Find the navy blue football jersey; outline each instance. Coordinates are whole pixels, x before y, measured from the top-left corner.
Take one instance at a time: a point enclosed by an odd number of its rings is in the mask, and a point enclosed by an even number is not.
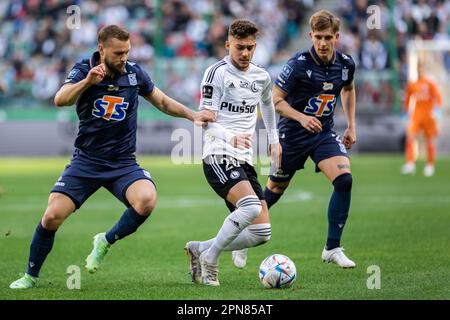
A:
[[[126,66],[126,72],[113,78],[107,75],[100,83],[91,86],[81,94],[76,104],[76,110],[79,120],[79,128],[77,137],[75,141],[75,147],[91,157],[102,159],[121,159],[132,158],[136,149],[137,116],[138,102],[138,95],[146,96],[153,91],[154,85],[148,74],[137,64],[127,61]],[[76,83],[86,78],[89,70],[95,66],[100,59],[99,53],[95,52],[90,59],[85,59],[75,64],[64,83]]]
[[[322,122],[323,131],[333,130],[333,117],[338,98],[343,87],[351,84],[353,80],[355,69],[355,64],[352,58],[348,55],[335,51],[332,60],[326,64],[319,58],[313,47],[310,50],[296,53],[284,66],[281,72],[274,83],[287,94],[286,100],[292,108],[309,116],[314,116]],[[299,122],[286,117],[281,117],[278,126],[280,136],[284,139],[291,140],[306,139],[311,138],[317,135],[316,133],[311,133],[301,126]]]

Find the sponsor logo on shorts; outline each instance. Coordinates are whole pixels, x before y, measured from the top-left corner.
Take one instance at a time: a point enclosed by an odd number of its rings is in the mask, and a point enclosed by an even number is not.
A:
[[[143,174],[148,178],[151,179],[151,176],[149,172],[145,170],[143,170]]]
[[[288,178],[289,176],[289,174],[284,174],[283,170],[280,168],[278,168],[276,172],[272,175],[275,177],[282,178]]]

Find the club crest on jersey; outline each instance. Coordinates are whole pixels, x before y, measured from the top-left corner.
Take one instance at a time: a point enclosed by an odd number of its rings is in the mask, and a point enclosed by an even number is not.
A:
[[[124,101],[124,97],[120,97],[105,95],[102,98],[98,99],[94,102],[94,108],[92,111],[92,115],[98,118],[102,118],[109,121],[109,120],[122,121],[126,116],[126,111],[130,103]]]
[[[323,84],[323,90],[326,91],[333,90],[333,83],[325,82]]]
[[[130,73],[132,74],[128,74],[128,76],[129,84],[133,86],[137,85],[137,81],[136,74],[134,73]]]
[[[259,91],[259,87],[257,83],[257,81],[253,81],[255,82],[252,82],[251,87],[252,92],[257,93]]]
[[[343,70],[342,68],[342,79],[343,81],[347,81],[348,79],[348,72],[349,70],[344,68]]]
[[[315,115],[316,117],[327,116],[331,114],[334,110],[336,102],[336,98],[335,95],[329,94],[321,94],[321,95],[309,99],[308,104],[304,110],[305,113]]]

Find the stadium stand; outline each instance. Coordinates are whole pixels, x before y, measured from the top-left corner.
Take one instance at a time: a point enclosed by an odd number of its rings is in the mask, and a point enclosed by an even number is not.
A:
[[[404,130],[400,117],[404,88],[408,77],[407,42],[412,39],[450,39],[450,2],[442,0],[404,0],[398,1],[338,0],[173,0],[165,1],[133,0],[129,1],[105,0],[96,1],[90,0],[5,0],[0,2],[0,108],[0,120],[38,119],[74,119],[74,115],[56,114],[53,108],[53,97],[74,62],[90,55],[96,48],[98,30],[105,24],[118,24],[127,28],[131,34],[133,47],[129,58],[143,64],[157,85],[169,95],[195,109],[198,103],[201,76],[206,66],[225,55],[224,43],[228,25],[233,18],[250,18],[260,25],[262,30],[253,62],[265,66],[274,79],[294,51],[310,46],[308,35],[309,28],[307,18],[314,9],[328,9],[338,14],[342,20],[341,36],[338,49],[353,56],[358,66],[356,81],[360,140],[355,151],[399,151],[403,148]],[[367,29],[368,7],[375,4],[380,12],[381,28]],[[67,8],[72,5],[80,6],[80,28],[69,29],[66,25],[69,14]],[[140,116],[148,120],[164,119],[164,115],[149,108],[142,108]],[[393,6],[394,28],[389,28],[390,14],[389,6]],[[450,71],[450,55],[444,55],[446,69]],[[336,128],[345,125],[338,113]],[[173,125],[165,124],[168,133]],[[387,141],[382,145],[375,142],[379,140]]]
[[[272,62],[297,34],[297,30],[306,8],[315,2],[310,0],[258,0],[248,1],[178,0],[162,1],[159,10],[155,5],[158,1],[121,1],[110,0],[90,1],[6,0],[0,3],[0,71],[2,75],[0,108],[15,105],[22,105],[25,100],[29,108],[29,98],[33,98],[37,105],[52,105],[52,98],[75,61],[87,56],[96,49],[98,29],[107,24],[118,24],[128,29],[131,34],[133,47],[129,59],[144,64],[157,83],[170,95],[190,105],[195,105],[198,98],[198,87],[204,66],[224,55],[224,44],[228,25],[233,18],[245,17],[253,20],[260,25],[262,30],[255,62],[268,67]],[[65,11],[71,5],[79,5],[81,14],[81,28],[71,30],[65,26],[69,14]],[[162,67],[155,66],[156,62]]]

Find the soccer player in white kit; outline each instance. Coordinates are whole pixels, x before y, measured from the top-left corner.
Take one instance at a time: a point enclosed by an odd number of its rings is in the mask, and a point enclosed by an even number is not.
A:
[[[275,108],[273,104],[271,90],[272,85],[270,76],[265,70],[251,62],[256,46],[257,26],[249,20],[234,20],[230,26],[226,46],[230,54],[206,70],[201,86],[200,110],[208,110],[215,114],[216,122],[204,126],[203,143],[203,167],[206,179],[217,194],[224,199],[231,213],[226,217],[222,226],[214,238],[204,241],[191,241],[186,244],[185,250],[189,258],[192,282],[219,287],[218,272],[218,263],[221,252],[239,250],[263,244],[270,239],[271,228],[267,205],[252,162],[252,138],[257,120],[257,109],[259,105],[268,135],[270,156],[274,162],[278,163],[281,153],[276,126]]]

